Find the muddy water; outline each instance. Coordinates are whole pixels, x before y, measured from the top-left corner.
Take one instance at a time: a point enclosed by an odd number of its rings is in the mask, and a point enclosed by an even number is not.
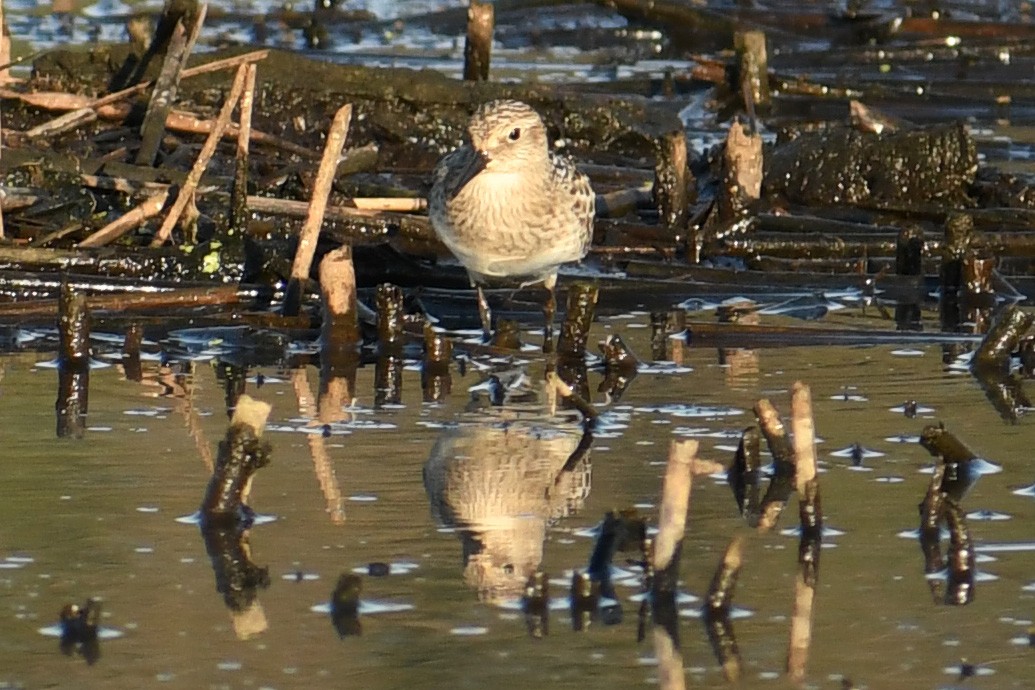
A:
[[[590,462],[548,500],[542,489],[576,443],[577,426],[528,407],[464,412],[482,373],[453,371],[452,392],[443,405],[422,405],[418,371],[404,372],[402,406],[373,410],[373,367],[360,369],[354,418],[328,436],[306,433],[306,391],[318,389],[317,371],[263,369],[264,385],[248,382],[246,392],[271,404],[272,464],[256,476],[252,505],[274,521],[254,527],[249,540],[254,563],[269,567],[271,585],[257,596],[266,631],[240,640],[220,594],[198,528],[177,522],[198,506],[208,477],[203,451],[214,452],[227,422],[223,390],[211,361],[197,361],[178,387],[155,385],[158,362],[144,362],[150,384],[125,381],[117,365],[92,371],[88,433],[82,442],[54,439],[55,372],[35,353],[5,356],[0,404],[5,451],[0,552],[0,683],[7,687],[485,687],[639,687],[658,683],[651,638],[637,644],[633,580],[619,582],[625,620],[575,633],[567,609],[553,610],[546,639],[531,639],[506,585],[539,561],[554,581],[552,595],[564,595],[571,568],[585,568],[592,546],[591,529],[608,509],[637,505],[654,520],[667,443],[677,435],[699,438],[703,456],[728,463],[736,440],[723,437],[750,424],[753,401],[766,395],[786,412],[789,386],[799,378],[813,386],[827,524],[840,532],[823,549],[809,677],[815,687],[835,687],[841,674],[869,687],[949,687],[957,682],[962,657],[978,667],[967,687],[1030,687],[1033,675],[1027,636],[1033,618],[1033,552],[997,552],[978,569],[987,575],[971,605],[959,608],[932,603],[918,542],[898,534],[914,528],[931,461],[919,444],[901,441],[939,419],[1003,472],[984,476],[964,501],[977,544],[1030,541],[1035,499],[1012,492],[1033,483],[1028,424],[1004,425],[970,376],[946,372],[937,346],[916,348],[794,348],[741,352],[720,367],[715,349],[686,350],[683,373],[640,374],[620,401],[608,407],[608,429],[595,440]],[[735,603],[750,614],[734,621],[747,687],[784,687],[783,671],[797,550],[796,538],[775,534],[750,539]],[[745,529],[723,480],[703,477],[695,484],[682,572],[686,592],[701,596],[730,536]],[[40,634],[65,603],[103,598],[106,625],[122,636],[102,641],[98,663],[60,656],[57,639]],[[311,610],[327,601],[340,573],[385,561],[400,573],[363,579],[361,635],[339,638],[327,613]],[[685,603],[680,635],[689,684],[726,687],[692,603]],[[648,352],[646,316],[605,320],[593,336],[619,331],[641,354]],[[471,527],[489,555],[479,570],[462,562],[473,533],[455,530],[457,523]],[[857,443],[876,453],[857,468],[835,452]],[[915,420],[891,409],[912,398],[922,407]],[[313,471],[320,445],[334,473]],[[542,375],[543,361],[532,355],[526,368],[533,380]],[[407,611],[375,612],[378,606],[412,605]],[[789,511],[780,528],[796,523]]]

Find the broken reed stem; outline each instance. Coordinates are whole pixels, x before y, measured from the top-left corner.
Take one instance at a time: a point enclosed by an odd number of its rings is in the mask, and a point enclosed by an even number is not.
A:
[[[796,489],[800,496],[804,497],[806,484],[817,476],[817,466],[815,448],[815,429],[812,410],[811,393],[809,386],[797,380],[792,387],[791,416],[791,430],[793,445]]]
[[[104,246],[138,227],[146,221],[160,214],[169,198],[169,189],[167,188],[142,202],[131,210],[115,220],[96,231],[77,244],[78,248],[94,248]]]
[[[494,5],[490,3],[483,3],[476,0],[471,0],[468,9],[468,17],[467,34],[464,53],[464,59],[463,80],[468,81],[488,81],[490,68],[492,42],[494,29]]]
[[[698,442],[694,440],[679,440],[673,439],[670,443],[668,460],[664,479],[659,519],[659,530],[654,542],[652,561],[655,573],[660,573],[670,567],[684,535],[692,485],[693,466],[698,448]]]
[[[228,234],[242,236],[247,230],[248,214],[247,195],[249,155],[249,144],[252,132],[252,115],[256,82],[257,68],[255,64],[246,65],[245,83],[240,102],[239,117],[239,125],[235,161],[235,172],[230,204],[230,216]]]
[[[127,99],[145,91],[155,85],[155,81],[146,81],[94,100],[89,103],[26,131],[25,135],[30,138],[61,133],[95,117],[97,109]],[[199,75],[236,67],[264,59],[268,56],[270,50],[260,50],[183,70],[180,76],[181,80]]]
[[[337,163],[349,130],[352,114],[352,104],[346,104],[337,111],[329,128],[326,143],[314,183],[307,217],[299,233],[298,245],[292,266],[291,275],[284,302],[283,313],[289,316],[297,315],[300,311],[302,287],[309,275],[326,209],[330,191],[337,169]]]
[[[207,3],[202,3],[198,8],[193,25],[188,29],[183,22],[186,16],[177,21],[168,47],[163,65],[151,95],[141,129],[141,144],[136,157],[136,164],[148,166],[154,165],[165,130],[165,122],[176,96],[183,69],[191,53],[204,21],[208,7]]]
[[[246,72],[246,65],[240,65],[238,69],[228,95],[217,118],[212,130],[207,137],[199,154],[165,220],[151,243],[151,247],[160,247],[168,240],[174,228],[193,197],[194,192],[230,120],[231,115],[239,100],[243,91]]]
[[[800,681],[804,678],[812,634],[813,610],[822,534],[822,515],[816,466],[811,396],[809,387],[801,382],[795,382],[792,387],[792,414],[791,427],[794,449],[795,481],[800,503],[799,513],[801,533],[799,551],[799,571],[795,579],[795,597],[792,612],[787,667],[787,671],[793,680]]]
[[[357,316],[356,280],[352,256],[352,246],[344,245],[324,255],[319,267],[319,275],[322,297],[321,350],[354,349],[359,339]]]

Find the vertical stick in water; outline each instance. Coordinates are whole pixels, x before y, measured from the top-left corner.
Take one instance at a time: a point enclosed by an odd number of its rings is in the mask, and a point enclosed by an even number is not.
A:
[[[494,29],[494,5],[490,3],[483,3],[476,0],[471,0],[468,10],[468,24],[464,55],[464,61],[463,80],[468,81],[488,81],[491,56],[491,51]]]

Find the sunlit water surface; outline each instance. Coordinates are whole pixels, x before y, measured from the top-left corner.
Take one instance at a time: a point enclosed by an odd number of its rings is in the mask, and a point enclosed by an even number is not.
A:
[[[257,472],[251,504],[267,521],[250,531],[251,558],[269,569],[271,585],[259,593],[249,624],[235,623],[218,592],[203,540],[191,520],[208,481],[205,453],[213,453],[227,425],[224,390],[211,361],[195,361],[192,374],[157,386],[158,361],[145,361],[145,384],[126,381],[117,365],[92,371],[88,431],[81,441],[54,439],[56,373],[36,354],[9,355],[1,360],[0,415],[5,450],[0,554],[0,681],[3,687],[486,687],[647,687],[658,683],[651,635],[637,644],[637,569],[624,563],[617,590],[625,610],[622,623],[574,632],[564,600],[571,569],[585,569],[593,543],[592,530],[607,510],[635,505],[654,522],[667,446],[674,437],[698,438],[702,457],[729,464],[739,431],[753,422],[752,404],[766,396],[787,414],[790,384],[801,379],[812,386],[822,468],[821,487],[829,534],[822,555],[808,680],[813,687],[837,687],[843,675],[866,687],[956,687],[963,658],[975,666],[966,687],[1031,687],[1034,674],[1028,636],[1035,610],[1035,553],[1028,550],[982,553],[976,599],[964,608],[933,602],[917,540],[900,534],[915,529],[932,459],[913,439],[926,424],[940,421],[1003,472],[983,476],[964,502],[978,547],[1005,542],[1030,547],[1035,498],[1018,491],[1033,484],[1030,419],[1011,426],[1001,421],[969,375],[946,372],[939,347],[790,348],[737,353],[720,367],[715,349],[685,350],[682,373],[640,374],[617,404],[597,398],[610,422],[596,439],[588,462],[554,492],[543,491],[578,440],[577,425],[536,412],[463,412],[483,374],[454,372],[445,404],[423,405],[417,369],[404,371],[402,405],[374,410],[373,366],[360,369],[353,415],[324,434],[311,432],[309,393],[318,390],[318,371],[264,369],[261,388],[252,377],[245,391],[271,405],[272,464]],[[795,536],[751,536],[734,602],[746,614],[733,621],[747,687],[781,687],[798,550]],[[701,596],[731,536],[746,530],[724,481],[702,476],[694,484],[682,569],[685,592]],[[102,598],[105,627],[122,635],[103,640],[97,663],[60,655],[57,640],[44,634],[64,604]],[[682,660],[689,685],[726,687],[691,598],[686,598],[680,632]],[[371,563],[390,563],[390,575],[363,578],[360,634],[340,638],[327,612],[331,592],[341,572],[365,571]],[[556,599],[546,638],[532,639],[510,593],[540,561]],[[605,320],[593,334],[621,333],[643,357],[649,351],[645,316]],[[479,525],[489,565],[465,568],[463,522]],[[861,471],[843,451],[854,443],[867,450]],[[526,368],[531,381],[543,376],[543,360],[533,355]],[[909,399],[920,403],[917,419],[895,409]],[[796,526],[796,499],[779,527]],[[593,390],[602,375],[590,371]]]

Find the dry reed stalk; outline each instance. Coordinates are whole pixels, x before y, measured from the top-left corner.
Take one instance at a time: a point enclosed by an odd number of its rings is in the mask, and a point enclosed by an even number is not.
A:
[[[165,220],[152,241],[151,247],[160,247],[168,240],[174,228],[193,197],[194,192],[230,120],[231,115],[242,95],[247,69],[243,63],[238,69],[229,93],[216,120],[213,130],[206,139],[200,152]]]

